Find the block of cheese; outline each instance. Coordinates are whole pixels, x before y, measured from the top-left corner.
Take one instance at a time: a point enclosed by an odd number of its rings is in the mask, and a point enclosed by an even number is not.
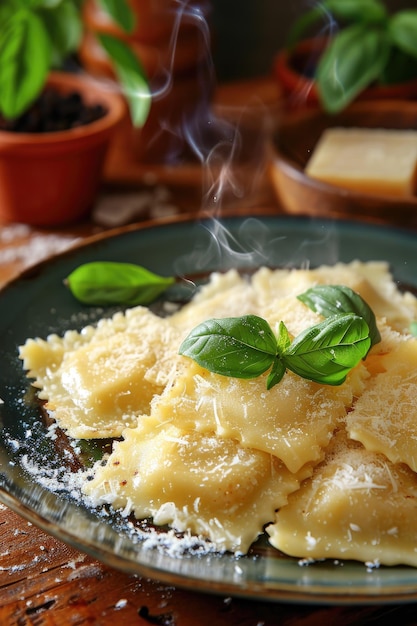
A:
[[[409,130],[394,130],[359,128],[345,128],[335,127],[326,129],[320,138],[308,162],[305,170],[307,175],[325,182],[355,191],[379,195],[402,196],[409,196],[415,193],[417,185],[417,131]]]

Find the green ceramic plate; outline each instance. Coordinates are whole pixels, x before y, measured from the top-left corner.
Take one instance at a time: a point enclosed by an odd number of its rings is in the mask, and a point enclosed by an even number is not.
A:
[[[178,556],[165,549],[161,541],[152,550],[122,517],[105,518],[86,508],[76,493],[56,492],[56,477],[67,462],[68,450],[46,435],[40,407],[23,372],[16,349],[26,338],[64,332],[67,328],[80,328],[93,321],[104,312],[83,307],[77,303],[63,285],[64,278],[79,264],[94,260],[133,261],[161,274],[192,274],[231,267],[250,268],[261,265],[306,267],[356,259],[389,261],[396,279],[404,283],[417,286],[417,240],[415,234],[356,223],[280,217],[245,218],[241,217],[200,221],[184,217],[171,223],[130,227],[92,241],[40,265],[25,273],[0,293],[0,344],[1,348],[0,415],[0,500],[25,517],[56,537],[116,568],[193,589],[274,601],[303,601],[311,603],[393,602],[417,600],[417,569],[402,567],[368,569],[362,564],[350,562],[322,562],[303,566],[295,559],[282,557],[261,539],[248,557],[238,558],[228,555],[199,555],[191,552]]]

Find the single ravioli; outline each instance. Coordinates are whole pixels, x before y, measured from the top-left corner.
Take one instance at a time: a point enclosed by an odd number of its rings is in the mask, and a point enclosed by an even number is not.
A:
[[[409,292],[402,293],[399,289],[390,272],[388,264],[384,262],[367,262],[353,261],[349,264],[337,263],[331,266],[323,265],[313,269],[271,270],[267,268],[262,268],[253,276],[252,283],[261,307],[267,312],[272,311],[276,305],[280,306],[280,300],[285,301],[318,284],[331,284],[344,285],[356,291],[369,305],[377,318],[384,318],[389,326],[400,332],[408,332],[411,321],[417,318],[417,299]],[[295,330],[300,331],[300,325],[297,321],[301,314],[298,306],[295,310],[295,319],[284,317],[283,319],[291,330],[291,325],[295,325]],[[283,315],[289,314],[283,307]]]
[[[33,385],[40,389],[39,398],[47,400],[46,409],[51,410],[59,426],[73,438],[95,438],[118,437],[126,426],[135,426],[139,415],[149,410],[150,402],[154,395],[161,392],[175,369],[179,340],[179,332],[171,326],[168,320],[157,317],[146,308],[137,307],[106,320],[101,320],[96,328],[89,326],[80,332],[68,331],[62,339],[53,334],[46,339],[30,339],[20,349],[20,355],[28,372],[28,376],[35,379]]]
[[[194,327],[212,317],[230,317],[259,312],[256,294],[250,281],[241,275],[235,270],[229,270],[223,274],[215,272],[210,275],[210,280],[197,291],[192,300],[170,317],[172,325],[188,333]]]
[[[167,524],[179,531],[188,531],[213,541],[218,549],[244,553],[263,530],[264,525],[274,519],[274,510],[286,502],[288,494],[298,488],[301,478],[312,473],[310,468],[304,468],[299,476],[291,473],[276,458],[260,451],[241,447],[235,440],[219,438],[212,433],[200,433],[184,430],[172,424],[162,425],[148,416],[143,416],[136,429],[125,429],[123,442],[116,442],[105,466],[98,466],[93,480],[85,483],[83,490],[96,506],[107,503],[127,514],[133,512],[138,519],[153,517],[154,524],[161,525]]]
[[[371,378],[365,390],[347,417],[347,429],[350,437],[361,442],[369,450],[383,453],[393,462],[402,462],[407,464],[412,470],[417,471],[417,338],[411,338],[398,342],[397,347],[391,352],[379,358],[380,366],[385,370]]]
[[[316,466],[312,477],[306,480],[298,491],[289,496],[288,503],[277,513],[276,522],[266,528],[271,545],[293,557],[320,559],[328,558],[339,559],[350,559],[377,564],[391,565],[404,564],[417,567],[417,476],[405,465],[391,463],[384,455],[366,451],[361,445],[346,438],[343,433],[335,437],[322,464]]]
[[[270,390],[266,389],[266,375],[250,380],[235,379],[211,373],[185,357],[187,364],[171,386],[152,402],[151,415],[161,422],[170,422],[186,430],[197,430],[202,433],[212,431],[220,437],[234,438],[247,447],[257,449],[277,457],[292,471],[296,472],[305,464],[318,461],[336,426],[345,416],[347,407],[352,404],[353,388],[351,382],[361,378],[358,372],[368,375],[361,364],[342,386],[335,387],[314,383],[303,379],[290,372],[286,373],[281,382]]]

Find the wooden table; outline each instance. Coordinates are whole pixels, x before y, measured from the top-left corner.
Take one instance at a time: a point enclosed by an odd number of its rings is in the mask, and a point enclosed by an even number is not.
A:
[[[272,603],[193,592],[114,570],[51,537],[2,504],[0,508],[0,624],[6,626],[116,625],[205,626],[307,626],[397,623],[402,625],[417,624],[417,608],[414,604],[358,606],[322,606]],[[0,225],[0,286],[13,278],[26,266],[58,251],[75,241],[112,226],[112,204],[132,204],[133,212],[123,218],[137,220],[149,218],[149,193],[159,194],[158,209],[154,215],[196,210],[201,202],[201,188],[195,184],[193,169],[190,180],[180,180],[180,185],[172,185],[175,179],[155,181],[162,189],[127,184],[122,186],[106,185],[92,220],[75,226],[48,231],[30,228],[23,225]],[[261,206],[275,213],[280,211],[265,180],[252,196],[240,202],[245,209],[254,212]],[[123,183],[130,183],[139,173],[133,170]]]

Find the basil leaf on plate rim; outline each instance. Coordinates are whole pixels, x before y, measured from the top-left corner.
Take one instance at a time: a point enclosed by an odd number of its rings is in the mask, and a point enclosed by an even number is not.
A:
[[[175,282],[175,277],[162,277],[138,265],[128,263],[108,262],[93,262],[80,265],[68,276],[65,282],[76,299],[85,304],[99,306],[113,305],[117,304],[131,306],[150,304]]]

